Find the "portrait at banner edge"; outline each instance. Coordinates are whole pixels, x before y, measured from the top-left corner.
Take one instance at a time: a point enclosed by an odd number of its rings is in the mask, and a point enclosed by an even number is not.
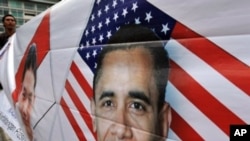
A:
[[[18,100],[16,104],[17,112],[21,118],[22,119],[22,123],[21,125],[25,127],[25,129],[27,136],[29,140],[34,140],[33,133],[33,128],[31,124],[31,112],[33,112],[34,103],[35,99],[35,90],[37,78],[37,55],[36,44],[34,43],[29,46],[27,55],[26,56],[25,65],[24,63],[22,74],[22,84],[21,89],[18,95]]]
[[[247,101],[250,97],[245,97],[244,94],[248,94],[243,86],[236,81],[234,81],[235,78],[244,82],[249,82],[247,81],[242,81],[247,79],[238,78],[234,75],[237,69],[233,70],[228,67],[226,68],[231,71],[231,76],[223,72],[224,67],[223,69],[217,67],[224,64],[237,64],[242,71],[248,72],[247,70],[248,65],[243,64],[240,59],[234,59],[233,55],[229,54],[226,50],[221,50],[221,47],[205,38],[196,34],[199,38],[197,39],[187,40],[178,40],[176,44],[174,40],[170,40],[166,46],[166,47],[169,52],[171,68],[173,73],[170,76],[170,84],[166,87],[172,87],[167,93],[175,94],[176,98],[169,95],[166,96],[170,98],[171,106],[174,106],[173,117],[178,117],[173,119],[174,124],[179,126],[172,126],[171,132],[171,137],[175,138],[176,140],[187,137],[189,132],[197,136],[193,136],[199,139],[207,139],[209,132],[206,133],[201,130],[196,130],[202,128],[197,125],[204,123],[209,126],[215,129],[213,133],[217,132],[224,140],[227,139],[229,127],[230,123],[239,123],[243,124],[248,122],[249,115],[244,114],[242,117],[243,107],[248,107]],[[188,103],[190,107],[188,109],[196,109],[191,112],[198,113],[200,110],[202,114],[198,114],[203,120],[192,121],[189,116],[181,115],[186,113],[178,109],[182,106],[177,106],[177,104],[183,105],[182,101],[191,101],[191,104]],[[212,75],[206,72],[205,68],[209,70],[209,67],[204,67],[197,65],[191,66],[188,60],[192,60],[193,55],[201,58],[206,64],[210,64],[213,70],[214,68],[217,72],[215,73],[211,71]],[[223,98],[222,92],[217,92],[224,89],[228,85],[228,80],[232,80],[233,85],[229,90],[234,90],[231,93],[225,92],[230,96],[227,98]],[[242,101],[238,99],[246,99],[241,102],[242,106],[237,105],[242,110],[237,110],[237,106],[233,107],[235,105],[232,103],[228,103],[227,99],[233,99],[236,101]],[[199,102],[195,95],[191,95],[191,91],[196,94],[200,94],[200,97],[205,96],[207,99],[207,101]],[[220,59],[210,61],[209,63],[209,59],[205,60],[208,55],[205,54],[209,54],[213,58],[225,58],[231,62],[229,63]],[[203,52],[195,50],[198,46],[188,48],[188,45],[194,45],[196,44],[205,49],[210,49]],[[209,83],[216,75],[215,80],[220,80],[220,81],[216,81],[217,85],[222,83],[221,89]],[[185,129],[196,129],[194,130],[189,130],[188,134],[183,135],[179,128],[184,125]],[[65,120],[65,124],[72,121],[68,121],[69,119],[69,115],[66,115],[66,108],[59,114],[66,116]],[[89,49],[80,46],[77,51],[83,59],[86,56],[82,56],[81,51],[85,51]],[[219,109],[219,111],[212,111],[204,107],[208,107],[209,103],[216,103],[213,105],[213,109]],[[221,76],[228,79],[226,82],[221,82]],[[236,98],[230,94],[235,93],[241,95]],[[181,95],[180,93],[188,93],[183,97],[176,97]],[[201,88],[207,86],[207,84],[212,88],[212,92],[209,88]],[[89,114],[89,110],[87,107],[87,110],[82,112]],[[62,101],[64,100],[60,100],[60,105],[65,106]],[[213,117],[218,114],[218,115],[222,119]],[[69,125],[72,130],[73,124],[69,123]],[[241,73],[242,76],[247,76],[246,73]],[[212,122],[206,120],[207,116]],[[68,109],[76,108],[77,111],[77,108],[73,107],[68,107]],[[197,63],[195,59],[192,64]],[[195,83],[196,81],[201,82],[200,84]],[[183,121],[176,124],[178,120]],[[191,58],[187,58],[188,55],[191,55]],[[178,135],[174,134],[173,131],[178,133]],[[181,77],[183,81],[178,81]],[[221,61],[221,64],[215,64]],[[192,71],[198,71],[197,74]],[[239,86],[240,90],[239,89],[234,86]],[[196,108],[192,107],[193,102],[195,107]],[[184,62],[181,58],[185,58]],[[92,128],[88,124],[87,127]],[[173,37],[178,38],[174,35],[173,33]],[[73,67],[68,68],[72,70]],[[221,114],[226,113],[225,116]],[[74,115],[75,119],[78,117]],[[65,130],[61,132],[66,133]],[[91,85],[90,81],[88,85]],[[224,118],[228,116],[228,119]],[[39,128],[35,129],[39,131]],[[87,135],[90,132],[86,132]],[[195,134],[199,132],[199,135]],[[188,64],[186,67],[185,63]],[[89,124],[88,121],[85,123]],[[214,96],[219,96],[215,98]],[[205,118],[203,115],[204,112]],[[76,62],[77,58],[74,62]],[[203,61],[201,64],[203,65]],[[185,69],[183,72],[183,68]],[[208,74],[208,76],[204,76]],[[53,52],[54,50],[50,51]],[[68,63],[67,61],[64,62]],[[65,96],[64,94],[61,95]],[[175,119],[180,118],[177,120]]]

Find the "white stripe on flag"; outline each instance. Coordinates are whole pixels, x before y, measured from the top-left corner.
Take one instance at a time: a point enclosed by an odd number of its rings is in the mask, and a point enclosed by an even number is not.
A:
[[[85,93],[81,88],[81,87],[77,81],[76,80],[71,71],[70,70],[68,77],[69,82],[73,88],[76,93],[78,97],[81,101],[84,106],[88,112],[90,114],[91,114],[90,103],[90,101]],[[66,101],[68,100],[66,99],[65,99]]]
[[[74,111],[76,112],[72,112],[72,113],[76,119],[77,122],[83,133],[86,138],[87,141],[94,141],[95,139],[92,133],[86,124],[83,120],[79,112],[80,111]]]
[[[93,73],[88,66],[83,60],[79,54],[80,53],[76,53],[74,61],[75,63],[78,67],[81,72],[81,74],[83,74],[85,78],[88,82],[91,87],[92,87],[93,79],[94,76]]]
[[[62,108],[61,104],[59,107],[59,114],[60,124],[61,122],[60,126],[62,126],[58,129],[62,129],[62,133],[63,132],[61,136],[63,136],[64,141],[74,141],[79,140],[71,124],[64,111]],[[65,89],[63,93],[66,95]]]
[[[237,58],[249,66],[250,66],[250,61],[249,57],[250,51],[249,47],[250,41],[249,42],[250,36],[250,35],[233,35],[235,36],[230,36],[212,37],[208,37],[208,39],[213,41],[213,42],[217,44],[222,48]]]
[[[167,86],[167,89],[169,94],[166,95],[166,100],[169,101],[169,102],[171,106],[187,123],[204,139],[209,140],[213,140],[215,139],[219,141],[228,140],[228,136],[209,119],[187,99],[183,95],[183,94],[179,92],[171,82],[169,82]],[[206,125],[207,126],[202,126],[202,125]]]
[[[170,40],[167,45],[167,48],[169,52],[171,58],[179,65],[190,75],[204,88],[219,101],[228,108],[240,118],[246,122],[246,123],[250,123],[250,117],[248,113],[250,109],[245,107],[250,107],[250,101],[249,96],[237,87],[211,67],[206,63],[189,51],[175,40]],[[240,104],[237,102],[234,101],[240,101]],[[178,53],[175,52],[178,50]],[[179,54],[177,57],[176,54]],[[181,53],[182,56],[180,56]]]
[[[65,89],[64,94],[64,96],[63,97],[65,101],[68,105],[71,105],[70,110],[78,124],[81,129],[81,130],[85,136],[87,140],[95,140],[95,139],[92,133],[86,124],[79,112],[71,98],[70,99],[69,95]],[[72,129],[71,129],[71,130],[75,131]]]

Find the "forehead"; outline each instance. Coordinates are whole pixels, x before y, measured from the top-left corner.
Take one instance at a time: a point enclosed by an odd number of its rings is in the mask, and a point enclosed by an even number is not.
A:
[[[130,74],[129,72],[133,72],[132,76],[133,75],[138,75],[142,73],[151,73],[151,72],[153,68],[153,63],[152,58],[149,51],[147,49],[140,47],[136,48],[124,49],[121,49],[115,50],[111,52],[110,52],[104,57],[102,71],[107,73],[112,71],[118,74],[123,75],[125,74],[123,73]]]
[[[27,69],[24,75],[24,80],[23,81],[24,85],[32,86],[32,88],[35,82],[35,77],[33,71],[31,69]]]
[[[14,17],[10,16],[6,16],[5,19],[5,20],[9,20],[10,19],[14,20]]]
[[[144,68],[142,69],[152,70],[153,62],[150,52],[146,49],[141,46],[137,46],[136,48],[123,49],[119,49],[112,51],[107,54],[106,55],[103,60],[103,69],[111,69],[115,66],[119,65],[123,68],[132,68],[137,69]]]
[[[110,52],[104,57],[103,62],[102,68],[99,81],[97,82],[97,86],[99,83],[99,86],[104,87],[104,86],[108,87],[121,86],[127,86],[131,88],[134,87],[143,88],[147,87],[149,82],[150,82],[154,79],[153,76],[153,63],[152,58],[148,50],[143,48],[131,48],[133,49],[123,50],[117,50]]]

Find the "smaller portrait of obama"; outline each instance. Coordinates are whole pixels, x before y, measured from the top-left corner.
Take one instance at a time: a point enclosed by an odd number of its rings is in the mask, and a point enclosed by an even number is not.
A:
[[[169,60],[167,51],[164,49],[164,45],[155,33],[151,29],[138,25],[125,25],[118,30],[110,39],[107,44],[102,50],[98,57],[97,66],[93,82],[93,97],[91,100],[91,110],[93,117],[92,121],[93,125],[93,129],[97,136],[97,141],[113,141],[120,140],[143,141],[157,141],[166,140],[171,121],[171,109],[169,104],[165,100],[166,87],[168,79],[169,69]]]

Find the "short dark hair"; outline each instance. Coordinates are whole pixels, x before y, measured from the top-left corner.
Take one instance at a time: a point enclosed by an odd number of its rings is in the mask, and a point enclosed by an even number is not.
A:
[[[6,17],[10,17],[9,16],[14,18],[15,23],[16,21],[16,20],[14,16],[10,14],[7,14],[3,16],[2,19],[2,23],[4,23]]]
[[[164,45],[161,39],[150,29],[146,27],[139,25],[126,25],[122,27],[110,38],[110,39],[107,44],[109,44],[107,46],[103,47],[103,49],[99,55],[98,57],[97,64],[97,68],[94,75],[93,85],[93,89],[94,95],[95,97],[95,90],[96,84],[98,81],[101,75],[102,62],[106,54],[115,50],[124,50],[143,46],[143,48],[147,49],[150,53],[153,60],[154,70],[154,75],[156,79],[156,84],[158,91],[159,95],[158,102],[158,110],[160,110],[164,104],[165,100],[165,91],[168,79],[169,70],[170,66],[169,63],[169,59],[167,51],[164,49]],[[117,44],[119,44],[119,47],[117,47]]]
[[[28,69],[31,69],[34,75],[35,82],[34,85],[35,88],[36,84],[36,78],[37,62],[37,57],[36,44],[34,43],[30,45],[28,49],[28,53],[26,59],[23,71],[22,79],[22,83],[23,82],[25,74]]]

